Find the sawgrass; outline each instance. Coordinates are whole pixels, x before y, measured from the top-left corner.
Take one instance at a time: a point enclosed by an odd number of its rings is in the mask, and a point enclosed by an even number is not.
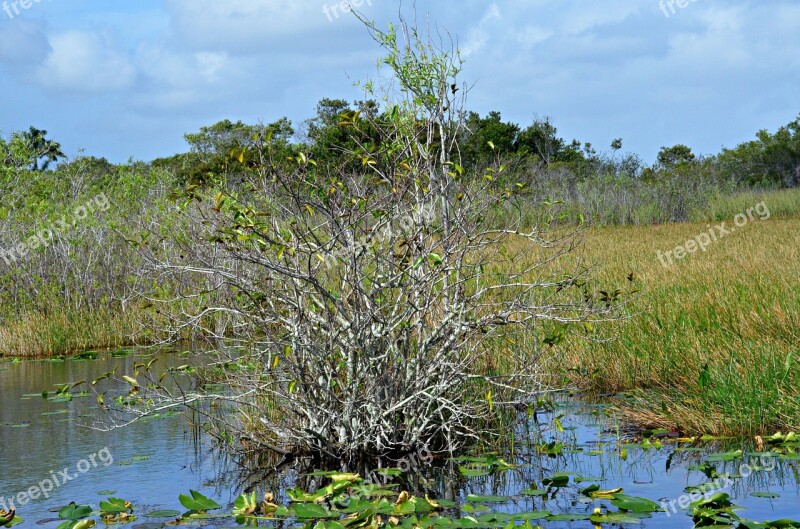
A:
[[[559,361],[566,359],[575,383],[598,393],[630,392],[624,412],[648,426],[676,428],[685,432],[724,435],[743,435],[800,429],[800,218],[796,217],[799,193],[791,190],[765,197],[773,214],[769,220],[755,220],[697,252],[664,267],[656,252],[672,249],[708,229],[708,222],[643,227],[633,226],[589,230],[583,252],[585,257],[596,264],[595,281],[607,289],[640,290],[629,299],[629,319],[599,327],[590,340],[576,334],[557,348]],[[730,198],[716,210],[725,212],[724,219],[753,207],[755,196]],[[779,210],[789,218],[780,218],[774,211]]]

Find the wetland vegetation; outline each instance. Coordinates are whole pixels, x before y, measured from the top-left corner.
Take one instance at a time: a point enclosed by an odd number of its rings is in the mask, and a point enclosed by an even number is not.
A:
[[[0,140],[0,354],[5,480],[0,491],[0,527],[34,523],[81,529],[101,523],[147,528],[174,525],[308,527],[312,529],[550,527],[644,525],[648,527],[798,527],[800,400],[800,255],[800,120],[715,156],[698,158],[683,144],[664,148],[650,167],[615,140],[607,154],[589,144],[561,139],[549,119],[525,127],[466,111],[458,49],[443,49],[404,23],[384,31],[364,21],[383,54],[384,78],[363,84],[363,101],[322,100],[299,138],[288,118],[264,126],[223,121],[186,136],[191,151],[166,159],[117,165],[87,155],[65,160],[58,144],[35,127]],[[44,506],[26,509],[21,491],[40,492],[56,461],[83,461],[89,439],[107,439],[127,483],[104,486],[81,475],[80,498],[50,489]],[[64,431],[74,441],[41,464],[22,457],[31,438],[59,447]],[[195,454],[179,469],[155,471],[176,441]],[[205,489],[188,481],[187,466],[208,470],[212,460],[224,467]],[[182,485],[187,492],[170,501],[162,492]],[[96,475],[118,484],[107,468]],[[139,489],[157,481],[157,495]],[[133,346],[169,347],[159,353]],[[675,249],[668,263],[658,255]]]

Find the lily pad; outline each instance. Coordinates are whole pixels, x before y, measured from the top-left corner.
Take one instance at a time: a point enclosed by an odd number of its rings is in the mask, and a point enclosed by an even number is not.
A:
[[[750,496],[760,498],[779,498],[780,494],[775,493],[771,492],[755,492],[750,494]]]
[[[339,514],[332,512],[320,505],[312,503],[297,503],[292,507],[298,519],[313,519],[334,518],[338,518]]]
[[[550,477],[542,479],[542,484],[546,486],[553,487],[562,487],[566,486],[569,482],[569,475],[565,473],[556,473]]]
[[[729,451],[729,452],[711,454],[706,457],[706,461],[711,462],[722,462],[731,461],[742,458],[743,454],[742,450],[738,449],[738,450]]]
[[[551,515],[547,517],[547,521],[581,521],[590,519],[590,514],[581,514],[577,513],[573,514],[565,513],[561,514]]]
[[[486,476],[492,473],[492,471],[484,468],[471,468],[463,466],[459,466],[459,472],[466,477],[477,477]]]
[[[147,514],[146,517],[153,518],[176,518],[180,516],[180,511],[174,510],[156,510],[158,511],[153,511]]]
[[[503,503],[508,502],[511,498],[504,496],[483,496],[479,495],[469,494],[466,499],[471,502],[496,503]]]
[[[605,514],[594,514],[588,519],[593,523],[598,524],[609,523],[626,523],[631,524],[635,523],[637,524],[642,523],[642,519],[627,513],[607,513]]]
[[[190,490],[191,496],[182,493],[179,497],[179,501],[183,506],[191,511],[199,512],[201,513],[209,510],[220,509],[221,507],[217,502],[194,490]]]
[[[610,503],[620,509],[620,510],[638,513],[649,513],[662,511],[660,504],[646,498],[624,495],[626,494],[616,494]]]

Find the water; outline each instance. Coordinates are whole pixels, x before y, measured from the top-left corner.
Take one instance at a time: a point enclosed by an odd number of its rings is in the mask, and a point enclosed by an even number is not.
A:
[[[52,402],[39,395],[44,389],[54,393],[59,385],[85,380],[90,381],[118,365],[121,373],[131,373],[133,363],[150,357],[142,352],[121,357],[102,354],[95,360],[69,360],[58,362],[35,360],[0,364],[0,510],[13,501],[19,514],[26,520],[24,527],[36,521],[55,517],[50,511],[74,501],[96,506],[109,495],[127,499],[135,504],[139,513],[158,507],[180,508],[176,497],[191,488],[216,497],[226,503],[232,500],[233,491],[226,495],[217,481],[222,470],[206,442],[196,442],[196,433],[182,413],[159,420],[137,422],[123,429],[101,432],[85,427],[97,423],[97,405],[94,397],[76,398],[69,402]],[[46,480],[61,484],[51,491],[28,502],[18,496],[32,487],[50,488]],[[162,354],[160,360],[166,365],[181,365],[190,361],[175,355]],[[73,479],[65,481],[65,472]]]
[[[119,365],[120,373],[131,371],[134,362],[150,359],[151,353],[137,352],[125,356],[99,355],[96,359],[55,362],[36,360],[0,364],[0,510],[13,501],[27,528],[56,516],[53,511],[73,501],[96,506],[109,495],[132,501],[140,518],[136,523],[165,521],[146,518],[145,513],[160,509],[183,510],[177,496],[194,488],[223,505],[222,512],[229,512],[233,500],[243,491],[236,479],[236,466],[218,455],[182,412],[159,420],[140,421],[122,429],[102,432],[85,427],[97,423],[97,409],[93,396],[59,403],[41,397],[42,390],[55,391],[59,385],[95,378]],[[448,469],[426,469],[421,473],[437,477],[428,484],[432,496],[456,500],[460,506],[468,502],[467,494],[506,496],[507,500],[489,504],[495,512],[526,512],[544,509],[552,513],[591,513],[596,506],[615,511],[607,500],[590,500],[578,491],[595,483],[602,489],[624,488],[624,494],[668,502],[683,497],[685,487],[708,481],[700,471],[689,468],[705,461],[712,452],[739,446],[681,445],[665,441],[659,449],[629,442],[619,431],[619,425],[606,407],[566,400],[555,411],[538,414],[539,423],[530,422],[518,432],[513,454],[507,456],[516,468],[481,477],[465,478],[451,462]],[[757,470],[750,476],[735,480],[724,490],[741,509],[737,514],[753,520],[800,519],[800,462],[796,459],[777,460],[773,470]],[[641,522],[644,528],[691,528],[694,522],[681,510],[674,514],[657,513]],[[526,489],[541,487],[543,479],[560,472],[570,473],[567,487],[553,488],[545,497],[520,494]],[[199,360],[162,352],[158,364],[178,366]],[[542,527],[591,527],[589,521],[559,522],[536,520]],[[736,473],[742,463],[751,460],[746,458],[716,464],[719,473]],[[535,450],[543,442],[561,443],[564,448],[551,456]],[[62,483],[65,473],[74,478],[41,495],[48,487],[46,481]],[[233,526],[232,520],[202,522],[207,524]],[[38,491],[39,498],[20,498],[19,494]],[[291,471],[282,477],[285,484],[296,477]],[[274,488],[264,485],[255,489],[261,494]],[[556,428],[554,419],[559,415],[563,431]],[[760,497],[760,493],[775,493],[778,498]],[[460,508],[453,515],[468,515]]]
[[[682,444],[664,441],[660,448],[633,442],[618,432],[622,426],[611,415],[607,406],[568,401],[559,404],[553,412],[540,417],[544,430],[539,442],[556,442],[565,445],[561,455],[542,456],[538,451],[519,448],[516,460],[520,467],[467,485],[466,492],[475,494],[510,496],[513,500],[500,506],[504,512],[524,512],[544,509],[554,513],[591,513],[596,506],[613,512],[617,510],[606,500],[590,500],[578,491],[596,483],[602,491],[622,487],[627,495],[647,498],[666,506],[670,513],[654,513],[652,517],[642,520],[642,527],[672,529],[693,528],[694,522],[679,505],[680,498],[687,497],[684,488],[709,481],[701,471],[689,468],[700,466],[713,454],[735,449],[742,444],[731,440],[714,443]],[[765,463],[773,469],[754,470],[750,476],[731,479],[732,485],[718,490],[729,494],[732,502],[743,509],[735,511],[741,517],[759,521],[786,519],[800,520],[800,461],[793,459],[782,460],[747,455],[733,461],[715,463],[718,473],[749,474],[751,468],[759,469]],[[556,490],[545,498],[524,496],[519,492],[534,485],[541,486],[542,479],[559,472],[570,473],[569,486]],[[543,527],[590,527],[588,520],[569,523],[543,522]],[[563,433],[549,424],[553,417],[562,415]],[[776,493],[778,498],[759,497],[763,493]],[[723,480],[719,480],[720,485],[729,485]]]

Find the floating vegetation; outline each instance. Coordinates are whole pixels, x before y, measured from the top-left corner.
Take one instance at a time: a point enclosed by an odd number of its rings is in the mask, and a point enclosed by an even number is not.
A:
[[[100,516],[104,523],[125,523],[137,520],[133,513],[133,507],[131,503],[122,499],[112,497],[100,502]]]
[[[59,525],[57,529],[87,529],[95,526],[96,522],[88,517],[92,515],[93,509],[87,505],[79,505],[72,501],[71,503],[61,508],[58,514],[59,519],[66,520]]]
[[[515,466],[507,462],[497,454],[493,453],[489,453],[482,456],[476,457],[467,456],[467,457],[454,458],[453,460],[464,464],[459,467],[459,471],[466,477],[476,477],[485,476],[497,472],[508,470]]]
[[[57,390],[53,393],[51,393],[46,390],[42,391],[41,397],[51,402],[69,402],[76,398],[88,397],[89,393],[86,391],[76,392],[72,392],[72,389],[85,384],[85,381],[81,381],[70,384],[59,385]]]
[[[622,488],[602,490],[596,483],[579,491],[587,500],[572,502],[575,512],[553,512],[543,509],[507,512],[489,507],[509,504],[515,499],[509,496],[469,494],[464,497],[459,510],[457,502],[410,494],[394,483],[374,484],[353,473],[321,472],[312,474],[328,482],[311,491],[295,488],[287,490],[288,505],[280,505],[272,493],[267,492],[260,499],[255,491],[239,495],[229,513],[211,513],[223,509],[219,503],[195,490],[179,496],[178,501],[187,511],[158,510],[142,515],[148,519],[170,519],[170,522],[140,524],[135,527],[152,527],[168,525],[193,525],[196,521],[214,518],[234,520],[237,524],[254,527],[265,521],[284,526],[301,526],[305,529],[376,529],[380,528],[425,529],[475,529],[506,528],[537,529],[531,522],[538,520],[554,522],[588,521],[598,526],[609,524],[637,524],[664,511],[661,505],[650,499],[625,494]],[[800,528],[800,522],[789,520],[756,522],[737,516],[737,508],[726,493],[718,493],[691,503],[687,512],[697,527],[728,527],[738,529]],[[108,524],[132,523],[136,518],[133,505],[124,499],[110,497],[100,502],[99,510],[73,502],[59,510],[60,529],[85,529],[93,527],[99,521]],[[546,496],[569,484],[568,475],[561,473],[541,480],[547,489],[526,489],[519,494],[527,496]],[[9,527],[23,522],[15,513],[0,512],[0,527]],[[494,472],[502,472],[502,465],[498,465]]]
[[[125,357],[136,352],[136,349],[127,348],[123,348],[121,349],[114,350],[109,353],[112,357],[118,358],[121,357]]]
[[[727,440],[709,436],[686,437],[665,428],[634,432],[619,427],[613,414],[596,417],[606,409],[577,402],[564,414],[562,405],[538,408],[528,431],[516,430],[513,449],[507,452],[474,454],[447,460],[437,458],[422,470],[391,462],[404,468],[377,468],[368,476],[339,472],[304,473],[248,490],[228,505],[217,497],[210,498],[197,491],[170,494],[168,498],[142,492],[133,505],[88,479],[72,490],[78,502],[46,514],[54,499],[22,507],[28,512],[0,513],[0,527],[41,525],[55,529],[84,529],[91,526],[142,529],[212,526],[217,527],[254,526],[312,529],[533,529],[544,527],[706,527],[742,529],[798,528],[795,483],[800,483],[800,441],[797,434],[780,432],[752,440]],[[86,386],[106,387],[105,379],[125,380],[103,362],[77,368],[81,375],[69,375],[67,368],[42,365],[37,366],[54,374],[52,379],[24,391],[47,387],[47,394],[27,393],[15,404],[32,415],[15,414],[4,426],[9,437],[39,434],[39,429],[68,427],[58,421],[96,417],[85,413],[93,402],[76,400],[82,387],[73,387],[71,379],[87,377]],[[142,443],[132,452],[120,453],[109,472],[135,482],[147,478],[151,469],[161,464],[163,438],[151,444]],[[146,378],[134,372],[143,364],[138,356],[125,391],[146,386]],[[171,473],[158,471],[152,486],[157,491],[169,490]],[[686,503],[666,513],[664,501],[681,498],[686,493]],[[61,456],[66,465],[84,454],[72,450]],[[185,415],[171,410],[145,419],[152,420]],[[286,482],[297,477],[296,488],[284,489]],[[111,406],[118,396],[110,391],[105,398]],[[37,419],[41,412],[55,417]],[[703,499],[690,505],[689,497]],[[443,480],[450,480],[453,486],[442,486]],[[753,477],[741,470],[746,464]],[[172,368],[178,373],[188,368]]]
[[[18,525],[24,521],[22,518],[16,515],[15,511],[12,508],[10,511],[0,510],[0,527],[12,527]]]

